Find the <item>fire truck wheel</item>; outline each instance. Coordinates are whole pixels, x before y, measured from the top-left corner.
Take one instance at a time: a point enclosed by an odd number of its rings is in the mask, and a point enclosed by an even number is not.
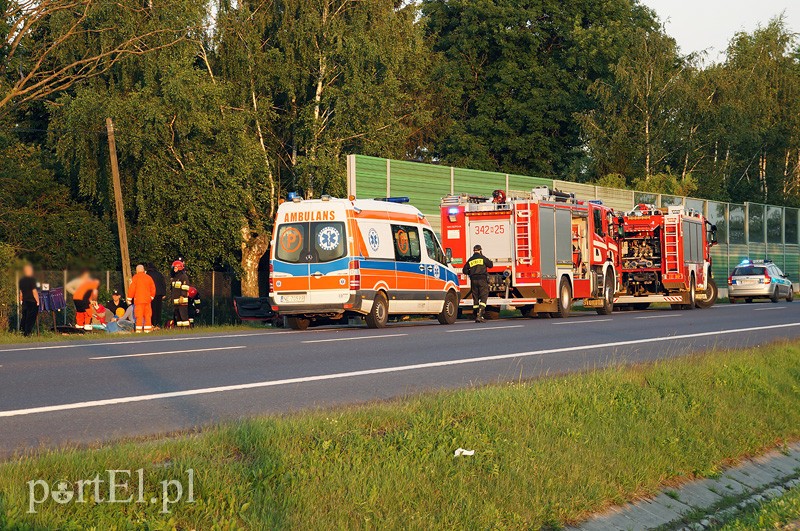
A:
[[[557,305],[558,311],[550,313],[553,318],[564,318],[568,317],[572,303],[572,292],[568,277],[562,277],[559,286]]]
[[[695,308],[697,302],[696,293],[696,286],[695,279],[692,275],[690,282],[689,297],[689,304],[683,305],[682,310],[691,310]]]
[[[298,330],[302,331],[307,329],[310,324],[310,320],[308,319],[294,317],[290,317],[288,320],[288,324],[290,328],[294,330]]]
[[[716,284],[713,278],[709,278],[707,288],[706,286],[705,298],[701,300],[699,299],[697,300],[696,305],[698,308],[705,309],[709,308],[715,304],[717,300],[718,296],[718,289]]]
[[[595,310],[600,315],[608,315],[612,314],[614,306],[613,302],[615,289],[614,282],[614,278],[612,274],[608,273],[604,282],[603,295],[603,306]]]
[[[453,291],[447,293],[442,311],[437,317],[439,323],[445,325],[450,325],[454,324],[458,316],[458,299]]]
[[[369,313],[364,317],[368,328],[384,328],[388,321],[388,302],[386,297],[382,292],[378,292],[375,297],[372,308]]]

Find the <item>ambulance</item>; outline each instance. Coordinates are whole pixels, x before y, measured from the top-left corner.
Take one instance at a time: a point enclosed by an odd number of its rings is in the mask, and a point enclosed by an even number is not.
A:
[[[369,200],[323,196],[319,199],[303,200],[297,197],[280,205],[276,216],[270,253],[270,299],[273,311],[287,317],[290,328],[303,330],[313,323],[341,322],[351,316],[363,316],[369,328],[383,328],[391,316],[424,315],[435,316],[441,324],[453,324],[457,318],[459,301],[458,276],[452,268],[430,224],[419,210],[407,204],[409,198],[392,198]]]

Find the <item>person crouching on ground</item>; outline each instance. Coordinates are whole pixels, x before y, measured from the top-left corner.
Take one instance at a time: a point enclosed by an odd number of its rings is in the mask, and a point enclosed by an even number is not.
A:
[[[151,277],[146,274],[144,266],[140,264],[136,266],[136,273],[133,277],[128,292],[128,300],[134,304],[134,314],[136,321],[136,333],[148,333],[152,331],[152,310],[151,303],[156,294],[156,287]]]
[[[89,270],[84,270],[79,277],[73,280],[65,287],[67,292],[72,294],[76,312],[76,328],[82,329],[86,331],[92,331],[92,326],[91,321],[92,315],[90,303],[92,293],[99,288],[101,282],[92,278]]]

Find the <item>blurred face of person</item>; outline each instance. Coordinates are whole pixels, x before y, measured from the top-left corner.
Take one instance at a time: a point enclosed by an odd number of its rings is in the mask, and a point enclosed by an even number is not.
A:
[[[115,303],[118,303],[121,297],[122,296],[118,294],[114,294],[113,293],[112,298]]]
[[[34,275],[34,270],[32,266],[30,265],[25,265],[23,268],[23,275],[27,277],[30,277]]]

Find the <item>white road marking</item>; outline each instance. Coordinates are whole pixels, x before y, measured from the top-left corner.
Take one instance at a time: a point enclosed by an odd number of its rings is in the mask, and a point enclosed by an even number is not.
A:
[[[229,350],[248,348],[245,346],[231,346],[229,347],[208,348],[202,349],[194,349],[174,351],[153,352],[147,353],[130,354],[95,357],[89,358],[91,360],[103,360],[125,358],[144,357],[165,355],[174,354],[179,354],[199,352],[207,352]]]
[[[665,315],[661,315],[647,316],[636,317],[633,319],[651,319],[666,318],[675,317],[679,317],[683,314],[669,314]]]
[[[591,350],[641,344],[648,344],[711,336],[796,327],[800,327],[800,322],[738,329],[732,329],[662,337],[654,337],[632,340],[539,350],[535,351],[450,360],[364,370],[257,382],[224,386],[193,389],[144,395],[139,395],[116,398],[13,410],[0,411],[0,418],[69,410],[98,407],[164,399],[273,387],[295,384],[409,371],[528,357],[557,353]]]
[[[317,340],[310,340],[302,341],[300,342],[306,344],[315,343],[333,342],[344,341],[364,340],[379,339],[405,336],[409,335],[404,333],[402,334],[394,334],[374,336],[365,336],[342,338],[325,339]]]
[[[505,329],[520,328],[526,325],[509,325],[507,326],[498,326],[482,328],[478,327],[472,328],[468,328],[456,330],[446,330],[446,333],[472,332],[479,331],[485,331]]]
[[[570,321],[570,320],[554,323],[551,324],[555,325],[567,325],[584,324],[588,324],[604,322],[612,321],[612,319],[584,319],[578,321],[574,320]]]
[[[780,306],[778,307],[774,307],[760,308],[756,308],[752,310],[754,311],[764,311],[779,310],[787,308],[785,307]]]
[[[198,336],[171,338],[140,340],[127,341],[123,340],[110,342],[93,342],[87,343],[51,345],[46,346],[6,349],[0,350],[0,353],[40,350],[62,349],[67,348],[79,348],[120,345],[124,346],[149,343],[200,340],[222,339],[246,337],[253,337],[267,335],[292,334],[298,333],[293,331],[277,331],[275,332],[263,332],[242,334]]]

